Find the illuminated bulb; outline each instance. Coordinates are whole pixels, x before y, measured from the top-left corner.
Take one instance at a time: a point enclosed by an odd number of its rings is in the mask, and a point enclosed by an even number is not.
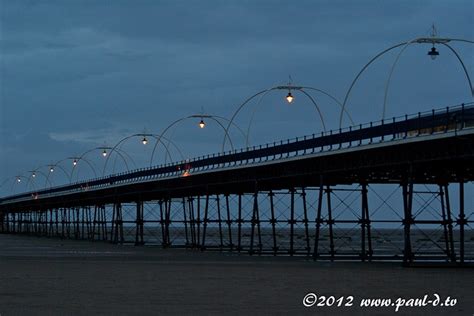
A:
[[[144,136],[142,140],[142,144],[145,145],[149,142],[148,141],[146,137]]]
[[[36,176],[35,172],[33,172],[32,175],[33,178],[37,177]]]
[[[54,168],[52,167],[50,167],[50,172],[53,172],[54,170]]]
[[[73,164],[75,167],[77,165],[77,161],[78,160],[74,159]]]
[[[17,182],[21,182],[21,180],[18,176],[17,181]]]
[[[294,98],[291,93],[292,92],[288,92],[287,97],[286,95],[286,99],[288,103],[292,103],[292,102]]]
[[[206,125],[205,122],[201,119],[201,121],[199,122],[199,126],[202,130]]]
[[[105,157],[107,156],[107,151],[104,149],[102,153],[102,156]]]

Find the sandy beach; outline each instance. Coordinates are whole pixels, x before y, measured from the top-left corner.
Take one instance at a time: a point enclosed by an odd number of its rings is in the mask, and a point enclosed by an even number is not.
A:
[[[394,307],[358,307],[361,298],[416,298],[437,293],[442,297],[457,298],[457,304],[453,307],[401,307],[397,315],[472,315],[474,308],[472,282],[474,269],[444,268],[404,268],[398,263],[346,263],[314,262],[301,258],[248,256],[216,252],[206,252],[148,247],[119,246],[100,242],[75,241],[19,236],[0,235],[0,312],[1,316],[16,315],[162,315],[170,314],[181,315],[237,314],[262,315],[278,314],[359,315],[395,314]],[[354,305],[349,307],[303,307],[303,296],[312,291],[317,295],[354,296]]]

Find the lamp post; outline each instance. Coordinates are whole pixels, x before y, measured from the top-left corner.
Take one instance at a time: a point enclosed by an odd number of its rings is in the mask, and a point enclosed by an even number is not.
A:
[[[128,172],[130,170],[129,165],[130,161],[135,167],[135,163],[129,154],[119,148],[115,148],[106,146],[99,146],[101,147],[96,147],[88,150],[83,153],[77,157],[72,157],[73,161],[73,169],[71,173],[71,181],[74,177],[74,171],[78,165],[79,161],[83,160],[89,165],[90,165],[93,170],[95,177],[98,175],[96,169],[92,167],[92,164],[90,160],[85,157],[95,151],[95,152],[99,151],[101,156],[104,158],[108,158],[113,153],[117,154],[123,161]],[[77,175],[78,177],[78,172]]]
[[[227,135],[235,119],[242,109],[258,96],[259,99],[255,106],[255,109],[249,122],[246,135],[246,146],[249,147],[249,142],[250,130],[255,112],[265,96],[271,92],[281,90],[288,90],[288,93],[285,98],[288,103],[294,102],[295,98],[291,91],[295,92],[296,91],[301,93],[308,99],[314,107],[324,132],[326,129],[326,125],[323,114],[320,107],[313,96],[307,92],[307,90],[325,95],[337,104],[341,109],[341,110],[349,119],[353,124],[353,121],[349,113],[343,108],[343,104],[337,99],[329,93],[321,89],[308,86],[296,86],[292,84],[290,78],[290,82],[286,85],[272,87],[260,91],[251,96],[241,103],[233,114],[226,128],[226,133]],[[224,148],[227,140],[224,138],[222,146]]]
[[[41,171],[41,167],[33,170],[29,171],[30,176],[31,175],[28,179],[28,181],[27,186],[30,182],[31,181],[36,181],[36,180],[39,174],[40,175],[44,178],[45,178],[45,182],[44,187],[45,187],[49,184],[50,188],[51,187],[53,186],[51,182],[49,179],[48,175]]]
[[[214,122],[223,130],[224,134],[224,139],[228,139],[232,150],[234,149],[233,142],[228,133],[228,128],[223,124],[228,123],[237,128],[244,138],[246,138],[246,136],[242,129],[234,123],[228,119],[224,117],[216,115],[206,114],[195,114],[187,116],[178,119],[174,121],[165,128],[158,136],[159,139],[163,138],[171,128],[184,121],[189,120],[200,119],[198,126],[200,129],[204,129],[207,125],[204,119],[208,119]],[[157,142],[153,149],[150,161],[150,166],[153,165],[153,160],[155,152],[157,147]],[[224,147],[222,147],[222,152],[224,152]]]
[[[366,64],[361,69],[353,80],[345,96],[340,114],[339,123],[339,127],[342,127],[343,114],[346,109],[348,98],[355,84],[362,74],[375,60],[392,50],[401,47],[401,49],[397,55],[392,65],[385,85],[384,94],[384,99],[382,113],[382,119],[385,119],[387,99],[389,87],[394,70],[403,52],[410,46],[414,44],[427,44],[432,45],[431,50],[429,50],[427,55],[434,60],[440,55],[436,49],[434,44],[442,45],[455,55],[463,70],[468,84],[471,96],[474,97],[474,89],[467,69],[462,59],[456,50],[448,43],[455,42],[461,42],[470,44],[474,44],[474,41],[456,38],[444,38],[438,37],[435,27],[433,25],[431,36],[429,37],[420,37],[394,45],[384,50],[376,55]]]
[[[115,144],[114,146],[110,148],[110,151],[121,151],[121,146],[128,140],[132,138],[140,138],[142,143],[145,147],[149,142],[149,138],[156,139],[155,146],[154,145],[153,152],[160,143],[165,149],[167,157],[172,161],[171,152],[169,148],[170,143],[177,151],[184,160],[181,150],[170,140],[166,138],[159,135],[148,133],[139,133],[131,135],[125,137]],[[102,174],[105,175],[106,169],[111,155],[107,156],[107,152],[104,148],[104,152],[106,153],[107,158],[105,162]],[[168,141],[168,146],[164,141],[162,140]]]

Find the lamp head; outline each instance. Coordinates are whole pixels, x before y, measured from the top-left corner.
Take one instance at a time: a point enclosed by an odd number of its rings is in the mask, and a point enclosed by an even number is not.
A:
[[[102,153],[102,156],[105,157],[107,156],[107,152],[105,148]]]
[[[75,158],[73,161],[73,166],[76,166],[77,165],[77,161]]]
[[[292,95],[290,91],[289,91],[286,97],[286,99],[288,103],[292,103],[294,99],[294,97]]]
[[[148,142],[147,138],[145,137],[147,136],[143,136],[142,143],[144,145],[146,145]]]
[[[430,59],[435,60],[438,55],[439,57],[439,53],[434,46],[433,46],[429,52],[427,54],[432,58]]]
[[[202,118],[201,121],[199,122],[199,126],[202,130],[206,125],[205,123]]]

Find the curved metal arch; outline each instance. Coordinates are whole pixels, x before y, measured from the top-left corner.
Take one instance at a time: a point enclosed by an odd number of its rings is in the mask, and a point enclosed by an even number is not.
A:
[[[397,56],[392,66],[386,83],[385,90],[383,107],[382,118],[383,119],[385,118],[386,106],[388,94],[388,90],[394,70],[402,54],[407,47],[413,43],[432,43],[434,45],[435,43],[444,45],[451,49],[460,62],[467,76],[468,84],[469,82],[471,96],[474,96],[471,81],[463,62],[458,54],[446,43],[452,41],[457,41],[459,40],[447,39],[441,39],[435,38],[431,39],[431,42],[429,40],[417,38],[407,43],[402,49]],[[463,40],[463,42],[474,43],[474,42],[467,40]]]
[[[13,193],[14,192],[15,184],[18,183],[18,179],[23,179],[28,180],[28,177],[26,177],[22,175],[18,175],[11,178],[14,178],[14,180],[11,187],[10,191]],[[33,182],[31,187],[35,192],[36,190],[36,188]],[[26,190],[28,190],[28,181],[25,181]]]
[[[262,94],[254,108],[251,118],[248,125],[247,134],[246,145],[247,149],[250,145],[250,143],[249,139],[251,126],[253,122],[255,114],[257,110],[257,109],[260,105],[262,100],[267,93],[273,90],[280,89],[282,89],[282,86],[278,86],[268,90],[268,91],[263,94]],[[307,97],[308,97],[315,107],[322,123],[323,129],[325,132],[326,130],[325,122],[323,116],[323,115],[320,109],[320,108],[312,96],[305,91],[304,91],[302,87],[292,87],[288,86],[288,89],[292,89],[296,91],[300,91],[302,93]]]
[[[170,153],[169,146],[172,145],[176,150],[180,156],[182,160],[184,160],[184,156],[180,148],[170,139],[165,137],[161,135],[161,136],[157,134],[141,134],[143,135],[153,137],[156,141],[151,154],[150,164],[150,168],[152,166],[152,162],[157,145],[160,143],[165,147],[166,152],[165,159],[165,163],[169,157],[170,161],[170,162],[174,162]],[[163,140],[167,141],[168,143],[169,144],[165,144]]]
[[[260,91],[251,96],[244,101],[233,114],[226,128],[226,132],[228,135],[228,132],[236,116],[245,105],[256,97],[268,91],[268,89],[267,89]],[[225,148],[226,138],[227,137],[224,137],[222,145],[222,148]]]
[[[192,115],[188,115],[190,116],[180,118],[174,121],[165,128],[162,133],[157,136],[160,138],[164,138],[164,135],[174,126],[183,121],[193,118],[209,118],[216,122],[223,130],[224,132],[224,139],[228,138],[231,145],[232,150],[233,146],[232,141],[229,134],[228,135],[228,130],[217,118],[228,121],[229,120],[219,116],[207,114],[194,114]],[[157,147],[157,143],[155,143],[155,145],[153,149],[150,161],[150,167],[153,163],[153,160],[155,152]],[[239,129],[243,134],[243,132],[239,127]],[[230,125],[233,122],[229,122]],[[184,160],[184,157],[181,158]]]
[[[69,182],[70,183],[72,182],[71,175],[72,174],[68,174],[68,172],[59,164],[62,163],[64,161],[68,160],[68,158],[63,158],[65,159],[60,160],[53,164],[48,165],[48,166],[51,170],[52,167],[53,169],[57,167],[65,174],[67,179]],[[47,181],[48,181],[50,176],[52,172],[49,172],[47,177]]]
[[[174,142],[169,138],[162,136],[161,137],[163,140],[168,142],[167,148],[169,148],[170,143],[174,148],[175,148],[179,155],[182,160],[184,160],[185,159],[183,154],[180,148],[176,144],[175,142]],[[150,134],[154,139],[158,141],[158,139],[160,136],[156,134]],[[173,160],[171,159],[171,155],[168,154],[168,158],[169,156],[171,163]],[[165,156],[165,160],[166,162],[166,158]]]
[[[471,79],[468,72],[466,67],[460,56],[457,52],[453,47],[446,43],[443,43],[441,44],[447,47],[454,53],[461,65],[463,69],[465,74],[468,81],[469,86],[471,91],[471,96],[473,96],[474,98],[474,89],[472,84]],[[468,41],[466,42],[474,43],[474,42],[470,41]]]
[[[82,159],[85,160],[85,156],[90,153],[96,150],[110,150],[112,154],[112,152],[116,153],[121,157],[124,162],[128,171],[129,169],[128,165],[127,161],[122,153],[122,152],[126,154],[127,156],[132,162],[135,166],[135,164],[132,158],[124,151],[118,148],[115,149],[111,147],[107,147],[103,146],[104,147],[96,147],[88,150],[80,155],[77,159],[80,160]],[[71,173],[71,179],[73,178],[73,174],[75,169],[75,165]],[[97,173],[94,171],[95,176],[97,177]]]
[[[112,154],[112,152],[116,152],[117,154],[117,156],[115,156],[114,163],[114,167],[112,172],[116,171],[115,170],[115,166],[118,158],[119,156],[123,161],[128,171],[130,170],[129,166],[125,158],[125,156],[132,162],[133,168],[137,169],[136,164],[132,157],[124,150],[120,148],[116,148],[115,151],[112,151],[113,148],[112,147],[102,146],[104,147],[99,147],[96,149],[105,150],[110,150]],[[123,144],[120,146],[121,147]]]
[[[234,146],[231,138],[229,134],[227,134],[226,128],[219,120],[219,119],[224,121],[228,123],[230,120],[224,117],[216,115],[212,115],[206,114],[199,115],[195,114],[197,115],[192,115],[186,118],[209,118],[217,123],[224,131],[225,135],[229,140],[230,146],[231,146],[231,150],[234,150]],[[247,137],[243,130],[236,124],[232,123],[233,126],[237,128],[237,129],[242,135],[245,141]],[[224,153],[225,149],[225,148],[221,147],[221,152]],[[166,164],[166,160],[165,158],[165,162]],[[184,117],[183,120],[185,119]]]
[[[172,159],[171,156],[169,149],[165,143],[161,141],[161,139],[155,137],[155,135],[153,134],[139,133],[141,134],[136,134],[130,135],[122,139],[116,144],[113,146],[111,151],[113,151],[120,147],[119,146],[129,139],[135,137],[144,137],[149,136],[154,137],[157,141],[154,148],[155,149],[158,143],[160,143],[164,146],[166,151],[169,158]],[[109,160],[110,159],[110,155],[108,155],[105,162],[102,174],[105,175],[106,168]]]
[[[85,162],[90,168],[93,172],[94,173],[94,177],[97,178],[97,172],[93,165],[89,160],[84,157],[71,157],[68,159],[74,159],[78,164],[81,160]],[[74,172],[76,170],[77,166],[77,165],[73,165],[71,172],[71,183],[73,179]]]
[[[52,182],[51,182],[46,174],[39,170],[42,167],[38,167],[40,168],[35,169],[30,172],[31,174],[31,175],[28,179],[28,184],[34,177],[33,178],[33,173],[35,174],[39,174],[41,175],[46,179],[44,187],[46,187],[48,184],[48,182],[51,188],[53,186]]]
[[[446,43],[453,41],[469,43],[474,44],[474,41],[467,40],[463,39],[451,38],[416,38],[412,40],[407,42],[403,42],[390,47],[379,53],[370,60],[359,72],[352,82],[345,96],[343,104],[343,108],[340,113],[339,126],[341,129],[342,125],[343,115],[343,111],[345,110],[348,98],[351,91],[357,81],[362,74],[368,67],[372,63],[381,56],[390,51],[401,46],[404,46],[397,56],[396,60],[392,65],[389,77],[386,84],[384,98],[383,113],[382,118],[385,118],[386,103],[388,91],[388,87],[395,67],[399,60],[400,56],[406,48],[410,45],[414,43],[423,44],[421,43],[435,44],[435,43],[444,45],[451,49],[451,51],[455,54],[462,66],[469,84],[471,94],[474,98],[474,91],[469,75],[465,66],[462,60],[455,50],[451,46]]]
[[[352,82],[345,96],[343,101],[339,119],[339,128],[342,128],[343,113],[344,113],[346,106],[348,98],[355,84],[364,71],[376,60],[381,56],[390,51],[401,46],[406,44],[408,42],[405,42],[398,44],[388,48],[379,53],[372,58],[369,62],[365,64],[356,76]]]
[[[258,92],[250,97],[242,103],[234,113],[228,126],[226,130],[227,135],[231,125],[231,124],[237,115],[243,108],[243,107],[253,99],[258,96],[260,96],[259,100],[256,105],[247,129],[247,133],[246,144],[247,148],[249,145],[249,138],[250,130],[254,115],[256,110],[265,96],[270,92],[276,90],[290,90],[300,91],[308,97],[315,107],[321,121],[324,132],[326,129],[324,119],[321,111],[319,107],[313,98],[307,92],[301,91],[303,87],[295,86],[288,85],[286,86],[277,86],[266,89]],[[227,139],[224,138],[222,147],[224,148]]]
[[[344,108],[342,103],[336,98],[334,96],[323,90],[312,87],[306,86],[304,86],[300,88],[303,89],[313,90],[319,92],[325,95],[334,101],[341,109],[341,111],[343,111],[349,119],[352,125],[356,125],[355,124],[352,117],[348,111]]]

